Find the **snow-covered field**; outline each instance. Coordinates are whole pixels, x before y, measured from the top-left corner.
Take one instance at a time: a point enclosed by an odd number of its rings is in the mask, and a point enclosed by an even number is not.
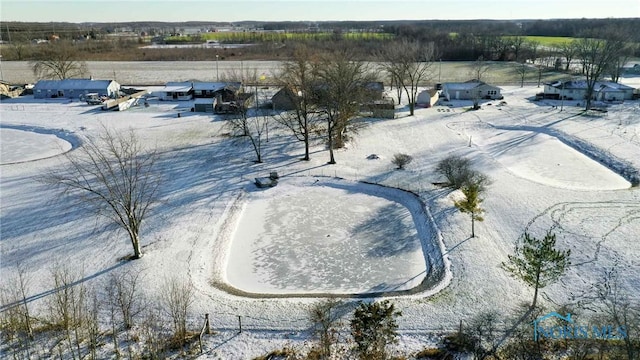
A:
[[[30,303],[37,310],[51,290],[50,267],[57,261],[82,269],[87,284],[100,284],[111,272],[131,269],[143,273],[141,290],[156,299],[163,280],[176,274],[190,280],[198,291],[190,320],[192,329],[201,327],[203,314],[211,314],[215,335],[206,337],[204,358],[247,359],[286,345],[302,348],[308,337],[307,309],[317,298],[289,296],[276,298],[248,297],[228,293],[214,283],[219,278],[250,292],[361,292],[384,282],[397,283],[417,274],[404,288],[414,288],[431,259],[424,246],[442,246],[447,272],[441,282],[407,295],[396,294],[389,297],[404,314],[399,320],[399,351],[412,352],[434,344],[442,333],[456,329],[459,323],[484,310],[495,309],[506,314],[532,298],[532,290],[506,274],[500,266],[525,230],[539,237],[552,227],[558,237],[558,247],[572,250],[572,265],[561,281],[542,289],[542,301],[551,311],[587,292],[605,268],[618,267],[625,292],[640,293],[640,187],[630,187],[628,175],[620,176],[621,166],[633,172],[640,169],[640,103],[631,101],[610,107],[606,116],[583,116],[575,105],[565,102],[562,113],[553,102],[530,102],[538,88],[504,88],[506,105],[484,104],[480,111],[466,111],[462,103],[419,110],[410,118],[402,108],[395,120],[363,119],[364,126],[347,148],[336,152],[337,165],[327,165],[328,155],[321,142],[314,143],[311,162],[299,161],[303,147],[282,130],[272,128],[264,150],[265,163],[255,165],[251,146],[230,139],[222,120],[210,115],[183,112],[178,119],[175,104],[163,101],[121,112],[102,112],[83,103],[58,100],[36,101],[28,97],[0,102],[2,164],[0,168],[1,278],[7,280],[19,264],[31,274]],[[146,145],[159,147],[163,155],[159,164],[164,176],[161,204],[154,209],[142,229],[143,258],[129,263],[117,260],[131,252],[125,235],[106,229],[92,215],[66,205],[53,190],[35,180],[37,176],[60,165],[65,157],[52,155],[68,150],[80,135],[98,133],[103,125],[115,129],[134,128]],[[437,161],[450,154],[464,155],[493,180],[485,198],[486,219],[476,225],[476,238],[470,238],[470,219],[452,206],[458,194],[431,184],[442,180],[433,172]],[[371,186],[360,181],[409,190],[421,195],[427,235],[421,236],[413,206],[372,192]],[[255,192],[251,180],[277,170],[281,177],[281,186]],[[370,246],[389,237],[403,243],[382,244],[375,263],[360,258]],[[389,161],[395,153],[408,153],[415,158],[405,171],[397,171]],[[312,264],[310,258],[327,262],[326,276],[312,277],[320,264]],[[353,231],[356,247],[345,245],[346,231]],[[321,256],[330,237],[334,254]],[[243,318],[243,333],[237,334],[238,315]],[[317,234],[319,242],[298,246]],[[314,188],[316,178],[328,185]],[[371,153],[381,156],[378,160],[366,159]],[[302,218],[319,223],[304,226]],[[371,266],[363,273],[356,269]]]

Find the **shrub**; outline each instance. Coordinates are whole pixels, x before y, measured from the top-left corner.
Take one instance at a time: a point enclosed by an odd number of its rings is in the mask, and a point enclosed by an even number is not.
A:
[[[426,348],[414,355],[415,360],[452,360],[453,358],[448,352],[442,349],[436,348]]]
[[[397,166],[397,169],[404,169],[406,165],[407,165],[412,162],[413,158],[409,155],[407,154],[397,153],[397,155],[396,153],[391,161],[393,164]]]
[[[491,182],[487,176],[479,172],[472,169],[470,160],[456,155],[451,155],[440,161],[436,167],[435,171],[445,177],[449,186],[455,189],[460,189],[466,185],[473,184],[478,187],[479,191],[483,192]]]
[[[440,161],[436,167],[435,171],[445,177],[449,185],[455,189],[461,188],[465,182],[467,182],[471,175],[472,171],[470,165],[471,165],[470,160],[456,155],[451,155]]]

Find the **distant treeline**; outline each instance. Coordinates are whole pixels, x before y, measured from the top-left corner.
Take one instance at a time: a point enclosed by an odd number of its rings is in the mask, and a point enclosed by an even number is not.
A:
[[[387,41],[406,40],[433,43],[440,60],[476,60],[481,56],[487,60],[506,61],[539,58],[560,48],[563,42],[579,37],[594,29],[613,28],[636,45],[630,47],[631,56],[640,56],[640,22],[640,18],[622,18],[615,19],[494,20],[359,21],[321,22],[239,22],[235,23],[213,22],[183,22],[179,23],[159,22],[95,23],[47,23],[5,22],[0,28],[0,37],[8,46],[4,45],[2,51],[4,60],[29,60],[39,51],[35,40],[71,40],[75,42],[81,60],[139,60],[143,61],[172,60],[210,60],[217,55],[224,59],[245,59],[278,60],[289,58],[295,43],[303,43],[320,53],[346,47],[358,58],[365,60],[373,59]],[[152,40],[168,43],[201,42],[212,39],[225,43],[257,43],[253,47],[241,49],[142,49],[141,46]],[[546,36],[542,41],[531,36]],[[115,34],[125,34],[125,36],[111,36]],[[213,32],[224,27],[222,32]],[[195,31],[195,35],[184,36]]]

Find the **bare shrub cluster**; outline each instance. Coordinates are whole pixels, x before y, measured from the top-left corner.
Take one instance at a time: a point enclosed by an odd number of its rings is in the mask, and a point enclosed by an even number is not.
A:
[[[121,358],[165,358],[176,352],[189,352],[194,338],[188,330],[188,321],[194,297],[193,286],[187,281],[177,277],[166,280],[162,286],[158,297],[150,297],[141,290],[141,274],[133,270],[115,270],[102,281],[90,282],[83,272],[65,263],[57,262],[50,269],[50,289],[44,297],[31,295],[30,278],[21,266],[4,282],[0,292],[0,334],[2,338],[0,353],[16,359],[49,358],[86,359]]]

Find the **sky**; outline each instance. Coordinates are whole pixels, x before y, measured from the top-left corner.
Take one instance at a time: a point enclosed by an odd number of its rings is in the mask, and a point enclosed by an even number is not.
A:
[[[178,22],[189,21],[213,21],[232,22],[245,20],[280,21],[380,20],[485,19],[539,19],[562,18],[619,18],[640,17],[640,0],[459,0],[328,0],[324,1],[310,0],[289,1],[269,0],[207,0],[8,0],[0,0],[0,21],[48,22],[108,22],[153,21]]]

